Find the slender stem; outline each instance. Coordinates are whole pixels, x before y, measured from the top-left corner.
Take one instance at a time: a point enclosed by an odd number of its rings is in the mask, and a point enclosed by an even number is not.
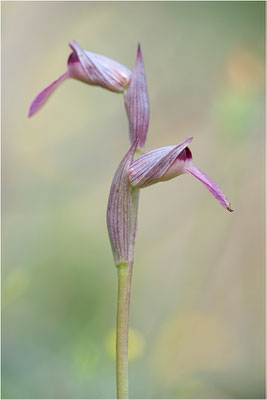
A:
[[[134,252],[134,248],[137,226],[137,218],[140,190],[133,187],[131,191],[132,203],[132,228],[130,236],[130,264],[124,263],[117,265],[118,273],[118,290],[117,313],[116,349],[116,365],[117,387],[117,399],[128,399],[128,352],[129,330],[130,300]]]
[[[118,270],[118,290],[117,313],[117,321],[116,344],[116,355],[117,389],[117,399],[128,399],[128,351],[129,329],[129,322],[130,300],[131,289],[132,267],[126,263],[124,264],[120,264],[117,266]]]

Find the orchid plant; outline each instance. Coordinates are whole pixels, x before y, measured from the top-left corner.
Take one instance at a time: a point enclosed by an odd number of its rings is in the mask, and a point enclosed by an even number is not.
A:
[[[29,117],[33,116],[45,103],[58,86],[69,77],[91,85],[97,85],[114,92],[124,93],[124,100],[129,122],[129,134],[131,146],[119,165],[112,181],[108,203],[107,214],[107,224],[114,260],[118,274],[117,328],[116,339],[116,365],[117,399],[128,399],[128,356],[129,316],[132,278],[139,198],[140,190],[155,183],[166,181],[188,172],[204,184],[204,185],[226,210],[233,211],[229,201],[218,185],[214,182],[193,164],[191,151],[188,146],[193,138],[188,138],[178,145],[162,147],[148,152],[144,152],[149,123],[149,102],[145,71],[140,45],[138,47],[136,63],[133,72],[117,62],[107,57],[84,50],[77,42],[73,41],[70,45],[72,51],[68,59],[68,67],[66,72],[38,95],[30,106]]]

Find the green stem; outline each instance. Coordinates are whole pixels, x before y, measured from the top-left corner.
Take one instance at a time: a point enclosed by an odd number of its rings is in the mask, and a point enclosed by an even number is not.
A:
[[[116,344],[116,355],[117,399],[128,399],[128,351],[129,329],[129,320],[130,302],[131,286],[132,270],[131,266],[126,263],[124,264],[120,264],[117,266],[118,270],[118,291],[117,314],[117,321]]]
[[[134,248],[137,224],[137,218],[140,189],[131,188],[132,206],[132,214],[131,218],[132,222],[132,228],[130,236],[130,264],[124,263],[117,265],[118,273],[118,289],[117,312],[116,348],[116,367],[117,389],[117,399],[128,399],[128,353],[129,331],[130,300],[131,294],[131,288],[134,252]]]

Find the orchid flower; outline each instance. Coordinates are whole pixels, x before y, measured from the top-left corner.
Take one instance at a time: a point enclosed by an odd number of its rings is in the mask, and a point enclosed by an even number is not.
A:
[[[202,182],[220,204],[229,211],[232,212],[231,206],[229,201],[218,185],[200,170],[193,165],[192,158],[192,154],[188,146],[194,138],[190,137],[178,145],[164,147],[148,152],[133,160],[134,153],[138,146],[137,139],[121,162],[114,177],[111,188],[108,205],[107,220],[108,229],[115,262],[117,266],[121,263],[128,263],[133,262],[133,257],[130,257],[131,231],[133,233],[133,221],[131,218],[133,205],[132,198],[132,194],[133,190],[141,189],[159,182],[167,181],[185,173],[189,173]]]
[[[113,179],[108,202],[107,217],[108,231],[115,263],[118,273],[118,292],[116,341],[117,399],[128,399],[128,349],[130,301],[137,219],[140,190],[155,183],[169,180],[184,173],[188,173],[200,180],[225,209],[232,211],[230,203],[226,196],[216,184],[193,164],[191,151],[188,146],[193,138],[188,138],[179,145],[163,147],[143,154],[149,125],[149,102],[146,77],[140,45],[138,47],[136,63],[133,73],[127,68],[115,61],[104,56],[83,50],[75,40],[69,44],[73,52],[69,55],[67,71],[37,96],[30,107],[29,117],[33,116],[46,102],[58,86],[70,77],[91,85],[97,85],[116,93],[125,92],[124,102],[129,122],[129,132],[131,147],[120,163]]]
[[[100,86],[113,92],[123,92],[128,87],[132,72],[128,68],[117,62],[105,56],[83,50],[77,42],[73,41],[69,44],[72,50],[72,52],[68,59],[67,65],[68,67],[66,72],[44,90],[36,97],[31,105],[29,113],[29,117],[33,116],[46,102],[52,94],[65,80],[70,78],[78,80],[88,84]]]
[[[206,187],[224,208],[232,212],[231,206],[229,201],[225,195],[215,182],[214,182],[200,170],[194,166],[192,159],[192,155],[188,145],[192,141],[193,137],[190,137],[178,145],[159,148],[149,152],[141,156],[132,162],[129,171],[129,178],[131,186],[138,188],[143,188],[159,182],[166,181],[185,173],[190,173],[203,183]]]

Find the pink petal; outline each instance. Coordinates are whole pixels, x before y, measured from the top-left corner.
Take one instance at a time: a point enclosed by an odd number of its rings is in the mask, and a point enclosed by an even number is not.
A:
[[[194,176],[203,183],[206,187],[211,193],[219,202],[223,207],[231,212],[232,212],[231,206],[229,201],[225,195],[215,182],[214,182],[200,170],[194,166],[193,165],[187,168],[185,170]]]
[[[186,167],[191,166],[192,162],[192,155],[190,150],[187,146],[176,158],[174,161],[166,171],[160,180],[162,181],[166,181],[174,178],[186,172]]]
[[[28,117],[31,117],[39,111],[59,85],[63,82],[69,77],[68,73],[65,73],[59,78],[50,85],[39,94],[38,95],[31,104],[29,112]]]
[[[71,41],[70,46],[76,53],[85,73],[87,76],[88,83],[100,86],[114,92],[123,92],[128,85],[131,73],[127,68],[113,60],[101,55],[85,51],[76,41]],[[82,77],[83,82],[85,77]]]
[[[70,79],[71,78],[76,79],[87,84],[91,84],[94,85],[94,84],[89,78],[87,73],[81,63],[78,56],[77,55],[76,51],[74,50],[70,55],[67,62],[68,66],[68,71]]]
[[[142,149],[145,144],[148,130],[149,122],[149,101],[147,87],[146,76],[140,47],[139,43],[138,48],[136,64],[130,81],[130,84],[125,96],[125,105],[127,112],[129,121],[130,133],[130,140],[132,144],[137,137],[139,140],[139,148]]]
[[[187,148],[188,144],[192,141],[193,137],[190,137],[180,144],[175,146],[169,146],[157,149],[149,152],[141,156],[132,162],[131,166],[129,170],[129,176],[131,185],[139,188],[148,186],[158,182],[170,179],[178,175],[169,174],[169,176],[163,176],[170,171],[168,171],[174,162],[180,162],[176,161],[178,156]],[[181,163],[178,167],[185,166],[185,161],[180,159]],[[178,174],[186,172],[185,168]]]
[[[119,165],[112,182],[108,203],[107,218],[107,223],[110,240],[115,262],[116,265],[123,263],[129,263],[130,251],[130,235],[133,228],[132,226],[133,222],[131,218],[132,212],[132,208],[131,189],[129,181],[128,172],[135,152],[137,147],[137,140],[132,146]]]

